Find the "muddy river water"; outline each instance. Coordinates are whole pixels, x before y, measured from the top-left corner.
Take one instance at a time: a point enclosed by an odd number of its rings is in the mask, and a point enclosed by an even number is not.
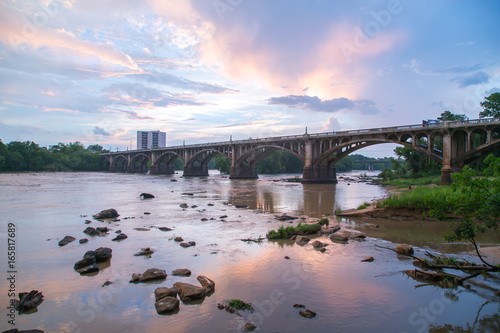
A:
[[[472,327],[474,331],[497,332],[500,323],[499,298],[494,289],[500,289],[500,281],[492,276],[479,277],[468,289],[442,289],[436,286],[423,286],[402,273],[413,268],[412,260],[376,246],[394,247],[398,243],[410,243],[421,257],[425,250],[478,261],[467,253],[472,249],[466,244],[446,244],[442,236],[448,227],[445,222],[384,220],[337,220],[343,228],[360,230],[368,236],[365,241],[350,241],[346,244],[333,243],[326,235],[317,238],[327,245],[326,252],[317,251],[309,244],[301,246],[289,241],[242,242],[242,238],[264,237],[268,231],[290,223],[277,221],[275,215],[286,214],[316,219],[334,212],[334,208],[349,209],[388,195],[384,187],[341,179],[338,185],[305,185],[280,181],[292,175],[262,176],[257,180],[233,181],[216,173],[206,178],[182,178],[180,174],[166,175],[115,174],[109,173],[25,173],[21,174],[0,174],[0,243],[3,249],[0,263],[2,271],[0,302],[2,309],[0,329],[39,329],[50,332],[240,332],[247,321],[254,323],[258,332],[446,332],[455,327]],[[180,281],[198,285],[197,275],[204,275],[215,281],[215,293],[201,301],[187,304],[181,302],[179,311],[169,315],[158,315],[155,309],[154,289]],[[107,246],[113,250],[111,261],[101,265],[98,275],[81,276],[72,268],[85,252]],[[16,293],[40,290],[45,297],[35,313],[9,315],[9,290],[14,287]],[[168,279],[158,282],[137,284],[129,283],[132,275],[153,267],[166,270]],[[235,298],[252,303],[255,312],[241,311],[241,317],[219,309],[216,305]],[[105,223],[91,219],[94,213],[114,207],[120,215],[120,221]],[[82,232],[88,226],[106,226],[113,230],[103,236],[88,236]],[[7,254],[10,224],[15,231],[15,258],[12,263]],[[500,245],[500,238],[497,232],[481,239],[482,246]],[[293,305],[299,303],[318,314],[313,318],[304,318]],[[172,276],[171,271],[186,267],[192,271],[191,277]],[[133,256],[143,247],[150,247],[155,251],[151,257]],[[179,237],[197,244],[185,249],[172,239]],[[67,234],[77,240],[61,248],[57,243]],[[111,241],[119,229],[129,237],[119,242]],[[154,199],[142,200],[138,197],[143,191],[155,195]],[[360,262],[366,256],[374,256],[374,262]],[[89,238],[87,244],[78,243],[81,238]],[[173,230],[160,231],[162,226]],[[235,208],[244,204],[249,208]],[[185,202],[189,208],[180,208]],[[112,285],[102,286],[108,280]],[[8,322],[14,318],[15,326]],[[7,280],[14,274],[14,281]]]

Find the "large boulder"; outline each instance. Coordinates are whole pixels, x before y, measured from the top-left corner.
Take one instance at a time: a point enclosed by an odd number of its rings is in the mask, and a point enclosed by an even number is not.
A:
[[[77,239],[71,236],[66,236],[61,240],[59,241],[58,245],[60,246],[64,246],[76,240]]]
[[[338,234],[333,234],[330,236],[330,240],[335,243],[339,243],[343,244],[348,242],[348,237],[344,235]]]
[[[112,252],[113,251],[109,248],[105,247],[100,247],[95,251],[96,255],[96,262],[103,262],[111,258]]]
[[[176,297],[179,291],[175,288],[159,287],[155,290],[155,300],[158,301],[166,297]]]
[[[161,269],[155,268],[149,268],[151,269],[147,269],[143,274],[138,273],[134,273],[130,282],[134,283],[150,281],[155,280],[161,280],[166,279],[167,275],[166,271]]]
[[[209,278],[205,276],[201,276],[201,275],[197,277],[197,279],[205,290],[206,290],[206,294],[209,294],[215,291],[215,282]]]
[[[106,209],[92,216],[95,219],[114,218],[121,216],[117,213],[116,209]]]
[[[179,295],[182,301],[184,302],[188,302],[193,300],[200,299],[204,298],[206,294],[206,289],[202,287],[192,285],[192,284],[180,282],[176,282],[175,284],[174,282],[174,287],[179,290]]]
[[[406,255],[410,255],[414,253],[414,251],[412,247],[410,245],[406,244],[398,244],[396,247],[396,252],[400,254]]]
[[[178,299],[174,297],[164,297],[155,303],[155,307],[157,311],[158,314],[163,314],[172,312],[179,309],[179,305],[180,303]]]

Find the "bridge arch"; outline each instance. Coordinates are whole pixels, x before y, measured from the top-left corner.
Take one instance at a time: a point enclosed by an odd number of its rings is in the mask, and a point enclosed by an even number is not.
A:
[[[133,173],[147,173],[148,169],[148,164],[151,160],[150,156],[144,153],[139,153],[134,156],[131,160],[129,165],[127,169],[128,172]]]
[[[126,157],[123,155],[119,155],[117,156],[113,156],[110,160],[110,171],[115,172],[127,172],[128,165],[128,161]]]
[[[215,156],[219,154],[225,157],[229,160],[231,160],[230,149],[226,147],[219,149],[202,149],[193,153],[191,157],[185,161],[184,176],[208,176],[208,164]]]
[[[171,151],[161,153],[152,164],[150,168],[150,174],[174,174],[175,172],[174,164],[177,159],[181,159],[184,165],[185,164],[182,156],[177,153],[179,152]]]

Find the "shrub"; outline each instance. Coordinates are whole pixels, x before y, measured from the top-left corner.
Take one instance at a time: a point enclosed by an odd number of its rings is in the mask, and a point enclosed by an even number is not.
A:
[[[318,232],[321,228],[321,224],[303,224],[299,223],[297,227],[290,226],[286,227],[282,226],[276,230],[270,230],[266,236],[269,239],[288,239],[294,235],[303,235],[312,234]]]

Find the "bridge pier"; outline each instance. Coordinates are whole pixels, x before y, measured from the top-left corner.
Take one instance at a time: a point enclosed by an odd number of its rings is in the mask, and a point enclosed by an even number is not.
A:
[[[334,184],[338,183],[336,175],[336,167],[319,166],[313,167],[315,166],[305,166],[303,169],[303,173],[302,184],[310,184],[314,183],[319,184]]]
[[[185,166],[184,169],[183,175],[184,177],[197,176],[208,176],[209,174],[207,165],[203,166]]]
[[[257,166],[252,167],[236,166],[231,166],[230,169],[230,174],[229,178],[232,179],[258,179]]]

